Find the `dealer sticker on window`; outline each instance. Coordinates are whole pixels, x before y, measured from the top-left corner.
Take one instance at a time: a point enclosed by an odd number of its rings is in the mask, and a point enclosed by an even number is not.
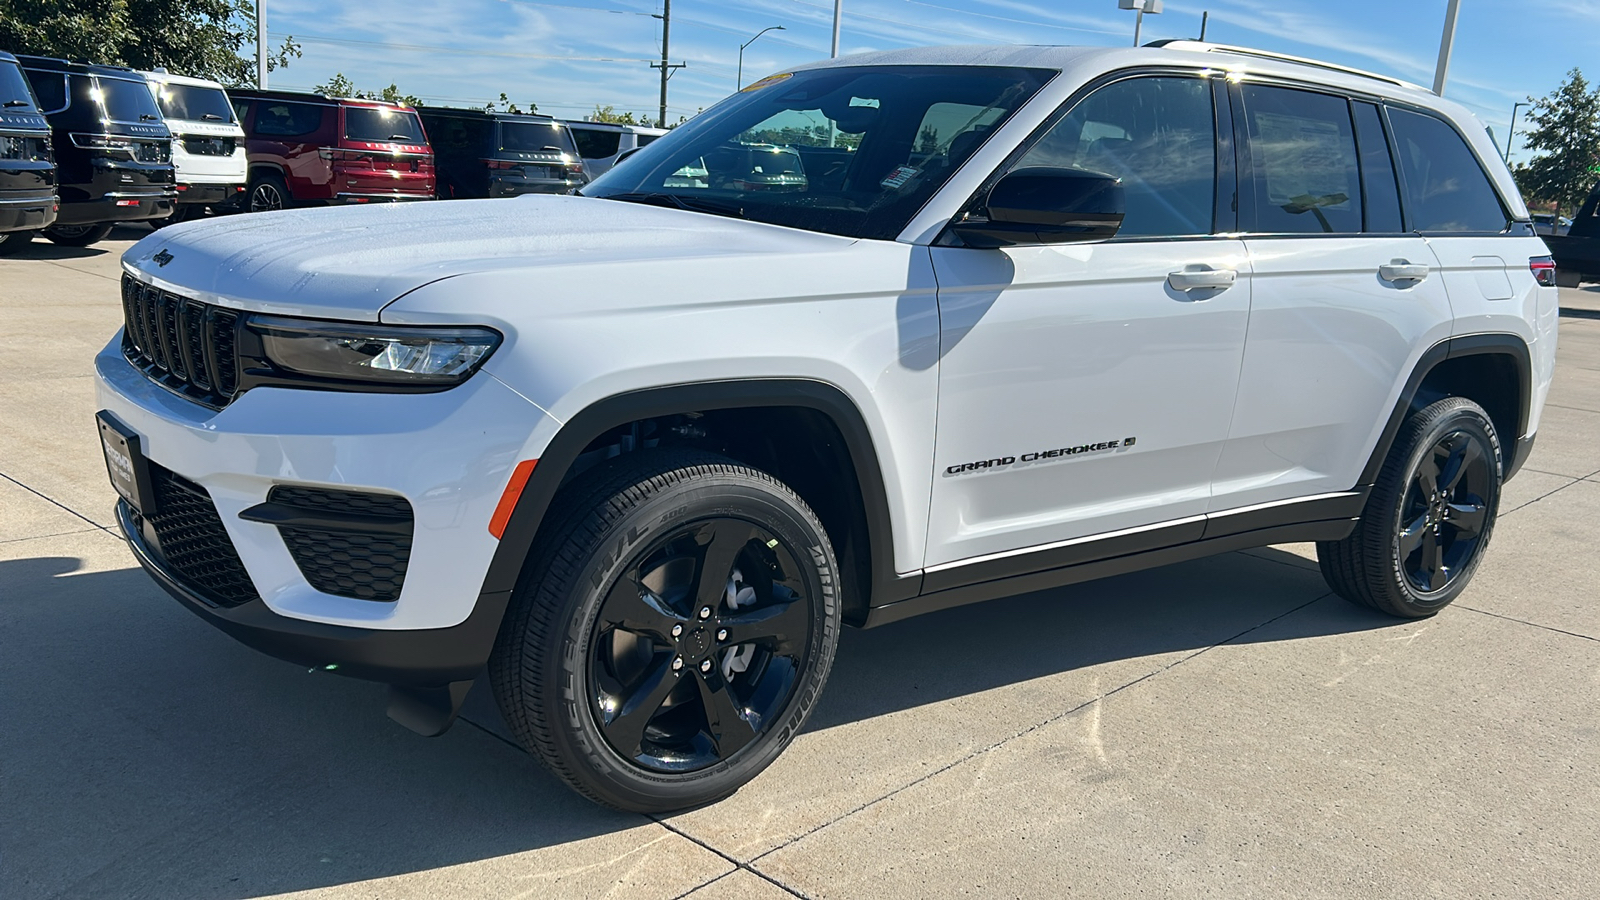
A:
[[[882,187],[890,189],[900,189],[912,179],[921,174],[921,170],[911,166],[900,166],[893,171],[885,178],[880,183]]]

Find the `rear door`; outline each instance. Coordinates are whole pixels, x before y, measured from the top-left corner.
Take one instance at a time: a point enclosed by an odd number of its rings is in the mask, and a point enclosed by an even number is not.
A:
[[[1232,87],[1241,153],[1241,222],[1255,278],[1249,332],[1233,423],[1216,475],[1211,513],[1345,491],[1354,487],[1412,365],[1429,346],[1449,336],[1451,312],[1444,285],[1425,240],[1404,230],[1395,171],[1379,107],[1336,94],[1259,82],[1245,82]],[[1207,531],[1211,537],[1228,532],[1226,518]],[[1329,498],[1335,516],[1343,512],[1338,498]],[[1287,518],[1304,518],[1302,511],[1288,509]]]

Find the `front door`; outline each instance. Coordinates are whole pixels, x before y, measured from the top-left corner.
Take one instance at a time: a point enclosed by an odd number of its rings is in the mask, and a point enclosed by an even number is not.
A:
[[[1218,236],[1218,210],[1232,214],[1231,150],[1222,155],[1226,196],[1218,203],[1217,122],[1227,122],[1226,98],[1198,74],[1130,77],[1101,87],[1078,103],[1015,166],[1066,166],[1117,175],[1125,183],[1127,214],[1117,238],[1107,243],[979,249],[934,246],[931,253],[938,281],[942,356],[927,564],[931,574],[947,564],[1175,521],[1186,539],[1198,538],[1209,497],[1210,481],[1228,430],[1248,321],[1251,280],[1243,242]],[[946,567],[979,575],[995,567]],[[1176,533],[1162,528],[1162,542]]]

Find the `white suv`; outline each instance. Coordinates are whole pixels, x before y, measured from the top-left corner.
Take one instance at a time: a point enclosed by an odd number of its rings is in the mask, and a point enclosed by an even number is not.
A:
[[[827,61],[763,80],[695,117],[577,195],[289,212],[178,226],[143,240],[124,256],[127,327],[98,356],[100,421],[121,524],[140,563],[185,606],[246,643],[290,661],[389,683],[392,717],[423,734],[443,731],[484,665],[503,715],[524,744],[578,791],[617,808],[668,810],[724,797],[768,765],[803,726],[829,671],[842,623],[868,627],[950,607],[1267,543],[1317,541],[1327,580],[1341,596],[1398,616],[1431,616],[1464,590],[1489,541],[1502,485],[1528,456],[1551,377],[1558,319],[1553,267],[1484,128],[1464,109],[1408,84],[1319,64],[1201,43],[1123,49],[1016,47],[907,50]],[[804,164],[779,181],[760,161],[771,146]]]
[[[230,100],[223,87],[216,82],[158,71],[142,72],[172,134],[172,155],[179,201],[172,217],[151,222],[158,227],[192,218],[208,207],[235,203],[243,196],[248,178],[245,137]]]

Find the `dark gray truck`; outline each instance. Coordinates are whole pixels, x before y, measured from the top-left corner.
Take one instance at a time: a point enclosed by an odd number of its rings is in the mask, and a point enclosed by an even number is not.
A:
[[[1564,287],[1576,287],[1583,281],[1600,281],[1600,207],[1600,184],[1590,193],[1574,218],[1572,226],[1566,235],[1544,235],[1543,239],[1550,250],[1556,266],[1557,285]]]

